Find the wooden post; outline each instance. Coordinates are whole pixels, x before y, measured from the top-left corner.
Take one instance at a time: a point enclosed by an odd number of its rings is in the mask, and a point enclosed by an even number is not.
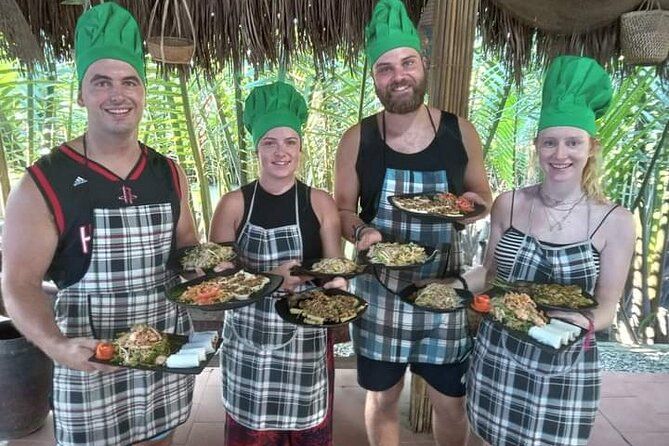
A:
[[[476,18],[480,0],[430,0],[426,6],[424,13],[431,13],[432,23],[428,20],[420,24],[425,27],[424,34],[431,40],[427,43],[430,50],[428,93],[430,105],[463,117],[467,117],[468,111],[469,92],[473,58],[473,47],[476,29]],[[431,428],[431,405],[428,398],[426,384],[422,378],[412,374],[409,421],[414,432],[429,432]],[[459,236],[455,232],[448,267],[448,271],[459,271],[460,267]]]

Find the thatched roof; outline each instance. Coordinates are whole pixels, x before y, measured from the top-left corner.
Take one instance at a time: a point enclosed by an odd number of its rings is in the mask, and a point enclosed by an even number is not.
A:
[[[519,80],[522,68],[534,64],[544,65],[554,57],[561,54],[574,54],[590,56],[617,72],[626,66],[618,60],[621,54],[620,41],[620,15],[645,7],[643,0],[480,0],[478,25],[486,49],[499,55]],[[667,77],[667,60],[657,69],[663,77]],[[669,0],[657,0],[662,10],[669,10]]]
[[[219,72],[227,62],[232,62],[238,67],[243,60],[258,66],[266,63],[275,64],[301,52],[312,54],[317,65],[322,67],[337,54],[350,62],[360,56],[364,27],[377,0],[115,0],[135,13],[146,37],[160,35],[160,13],[149,30],[149,20],[152,7],[159,1],[160,8],[169,3],[167,26],[170,33],[176,33],[176,23],[180,22],[183,28],[181,33],[189,37],[190,31],[183,4],[187,5],[194,19],[196,39],[195,65],[209,75]],[[543,64],[557,54],[582,54],[591,56],[615,69],[620,68],[619,18],[621,14],[637,9],[644,0],[480,0],[478,24],[486,50],[498,53],[519,79],[522,68],[533,63]],[[0,21],[0,31],[5,37],[0,43],[7,54],[29,63],[36,59],[36,48],[49,48],[49,53],[61,58],[70,57],[76,20],[83,10],[83,3],[96,3],[101,0],[0,0],[3,17]],[[427,0],[405,0],[411,15],[416,24]],[[664,10],[669,10],[669,0],[658,0]],[[445,20],[438,17],[430,17],[427,21]],[[179,5],[177,17],[174,12],[174,4]],[[668,73],[666,60],[661,68]],[[432,2],[460,0],[428,0]],[[428,13],[436,8],[424,8]]]
[[[195,25],[197,43],[194,64],[209,74],[219,71],[226,62],[238,63],[244,59],[258,66],[266,62],[275,63],[296,53],[307,52],[313,54],[317,64],[322,65],[324,61],[340,53],[349,61],[359,56],[363,38],[364,26],[371,16],[376,0],[185,0]],[[17,3],[43,49],[50,46],[57,57],[69,57],[72,49],[76,20],[83,10],[82,5],[63,4],[62,0],[8,0]],[[165,4],[169,4],[167,28],[175,28],[174,3],[179,6],[178,11],[183,33],[190,38],[190,28],[181,0],[115,0],[120,4],[129,9],[138,20],[145,36],[160,34],[161,16],[160,10],[150,31],[148,27],[151,11],[156,1],[161,2],[159,9]],[[425,0],[407,0],[407,4],[410,14],[417,24]],[[31,59],[32,55],[24,56],[18,47],[8,48],[12,55],[25,61]],[[63,3],[78,3],[72,0]],[[90,1],[95,5],[97,0]]]

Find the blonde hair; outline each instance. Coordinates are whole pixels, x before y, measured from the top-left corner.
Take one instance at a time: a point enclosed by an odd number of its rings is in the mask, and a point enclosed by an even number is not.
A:
[[[599,202],[607,202],[608,200],[603,191],[600,180],[601,172],[601,145],[597,139],[593,137],[590,137],[590,153],[582,174],[581,185],[587,197]]]

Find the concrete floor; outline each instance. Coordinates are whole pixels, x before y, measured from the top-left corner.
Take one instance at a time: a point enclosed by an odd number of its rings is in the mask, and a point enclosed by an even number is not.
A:
[[[604,372],[604,376],[600,409],[589,446],[669,446],[669,374],[633,374]],[[204,446],[214,445],[222,446],[224,413],[219,393],[220,372],[218,368],[208,368],[197,378],[191,419],[177,429],[173,445]],[[363,419],[364,391],[357,385],[355,369],[336,369],[336,386],[334,416],[334,445],[363,446],[367,444]],[[407,417],[409,402],[409,385],[406,385],[401,402],[402,419],[401,440],[402,445],[426,446],[434,444],[429,434],[414,434],[408,427]],[[50,416],[45,426],[29,436],[19,440],[0,442],[1,446],[54,446],[52,421]]]

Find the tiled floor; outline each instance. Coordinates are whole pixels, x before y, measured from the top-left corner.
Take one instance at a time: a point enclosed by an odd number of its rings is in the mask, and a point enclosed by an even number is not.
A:
[[[605,373],[600,410],[590,442],[591,446],[669,446],[669,374],[625,374]],[[195,401],[190,419],[176,431],[173,444],[178,445],[200,446],[222,445],[224,414],[219,394],[219,369],[211,368],[205,370],[196,380]],[[364,392],[357,386],[354,369],[337,369],[334,417],[334,442],[336,446],[367,446],[363,419]],[[403,445],[425,446],[433,444],[430,435],[412,433],[407,424],[407,417],[410,385],[406,385],[401,404],[402,418],[401,440]],[[49,417],[46,425],[35,433],[22,439],[5,442],[0,441],[0,446],[42,446],[53,445],[52,423]]]

